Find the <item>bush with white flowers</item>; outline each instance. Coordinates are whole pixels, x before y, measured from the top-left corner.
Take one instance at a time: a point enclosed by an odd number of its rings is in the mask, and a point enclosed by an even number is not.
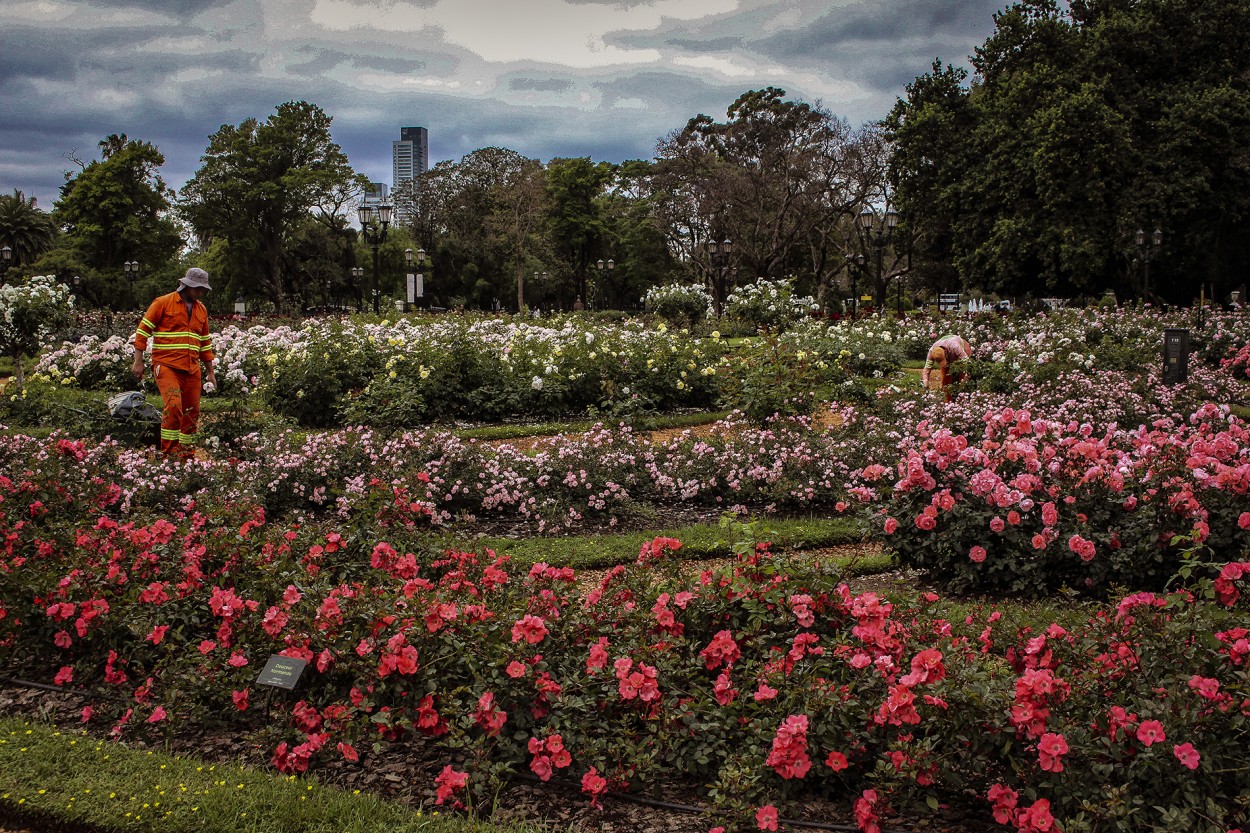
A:
[[[16,384],[20,391],[25,379],[23,360],[27,357],[36,355],[52,333],[67,322],[73,309],[73,297],[68,287],[57,283],[54,276],[34,276],[25,285],[7,284],[0,287],[0,351],[13,359]]]
[[[792,279],[771,280],[760,278],[754,283],[738,288],[727,297],[724,310],[725,316],[754,329],[783,330],[792,324],[808,316],[820,308],[811,296],[795,296]]]
[[[686,284],[670,284],[651,287],[646,294],[644,301],[647,310],[666,319],[671,323],[692,325],[711,317],[714,313],[713,298],[702,285]]]

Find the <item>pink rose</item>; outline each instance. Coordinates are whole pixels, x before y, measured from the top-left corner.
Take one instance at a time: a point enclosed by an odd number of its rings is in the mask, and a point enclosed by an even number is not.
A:
[[[1180,761],[1182,765],[1189,769],[1194,770],[1199,766],[1200,760],[1200,754],[1194,748],[1191,743],[1186,743],[1173,746],[1173,752],[1176,758]]]
[[[1142,722],[1139,726],[1136,734],[1138,740],[1148,747],[1157,742],[1162,742],[1166,740],[1166,736],[1162,724],[1156,720],[1148,720]]]

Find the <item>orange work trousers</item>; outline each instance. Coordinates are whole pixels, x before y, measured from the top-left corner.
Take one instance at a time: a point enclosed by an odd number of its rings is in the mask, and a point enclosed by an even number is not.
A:
[[[161,430],[160,448],[162,452],[183,457],[192,456],[199,415],[201,390],[201,371],[198,365],[191,371],[181,371],[162,365],[155,365],[154,372],[157,386],[164,402],[164,409]]]

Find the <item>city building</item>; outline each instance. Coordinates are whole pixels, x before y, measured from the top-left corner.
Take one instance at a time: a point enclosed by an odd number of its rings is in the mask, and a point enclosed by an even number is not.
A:
[[[388,187],[385,183],[375,182],[371,182],[366,185],[362,198],[362,203],[369,205],[386,203],[389,193]]]
[[[413,179],[420,173],[425,172],[428,168],[428,131],[423,127],[401,127],[401,139],[393,142],[393,165],[392,190],[397,189],[402,182]]]

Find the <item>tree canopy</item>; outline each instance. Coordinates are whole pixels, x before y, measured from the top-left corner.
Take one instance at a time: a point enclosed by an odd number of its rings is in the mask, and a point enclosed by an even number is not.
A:
[[[283,103],[264,123],[250,117],[238,125],[223,125],[211,138],[200,169],[180,191],[180,210],[204,247],[221,238],[228,241],[224,262],[217,264],[237,291],[265,296],[277,303],[298,290],[298,272],[286,256],[293,238],[314,208],[337,213],[345,210],[345,203],[335,197],[343,188],[363,187],[365,179],[353,172],[347,157],[330,136],[331,117],[313,103],[296,101]]]
[[[950,281],[956,272],[964,284],[1007,293],[1096,294],[1107,288],[1140,296],[1145,290],[1143,270],[1147,256],[1155,263],[1151,286],[1163,300],[1188,303],[1205,284],[1220,295],[1244,281],[1250,255],[1250,61],[1238,34],[1250,30],[1250,0],[1210,3],[1187,0],[1074,0],[1065,8],[1052,0],[1025,0],[995,15],[996,30],[971,58],[977,77],[966,87],[964,73],[939,63],[911,84],[884,123],[896,149],[890,170],[903,208],[916,225],[921,271],[934,281]],[[1156,227],[1163,233],[1159,251],[1138,246],[1136,231],[1144,229],[1147,242]]]
[[[12,194],[0,194],[0,246],[8,246],[12,251],[12,266],[19,266],[32,262],[52,245],[56,235],[56,227],[50,215],[38,208],[36,199],[15,189]]]
[[[149,266],[163,264],[176,255],[183,243],[178,227],[171,216],[173,192],[158,173],[166,158],[155,145],[120,134],[112,134],[99,142],[101,160],[88,162],[76,176],[71,176],[62,187],[60,197],[54,207],[53,219],[66,231],[65,243],[75,249],[80,258],[96,270],[120,271],[124,262],[136,259]]]

